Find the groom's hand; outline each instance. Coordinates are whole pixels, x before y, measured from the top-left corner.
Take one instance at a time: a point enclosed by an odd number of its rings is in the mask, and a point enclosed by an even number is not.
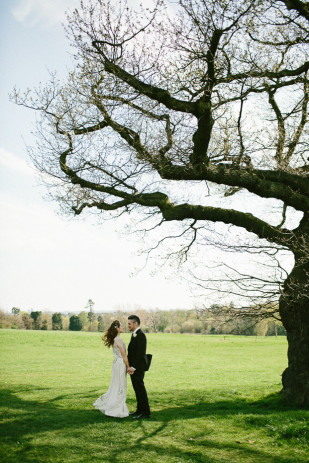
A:
[[[127,373],[131,375],[134,374],[135,369],[131,367],[127,369]]]

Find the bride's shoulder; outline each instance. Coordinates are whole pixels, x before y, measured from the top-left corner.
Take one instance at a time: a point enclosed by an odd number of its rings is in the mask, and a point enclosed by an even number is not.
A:
[[[114,339],[113,347],[118,347],[123,345],[124,343],[120,336],[118,334]]]

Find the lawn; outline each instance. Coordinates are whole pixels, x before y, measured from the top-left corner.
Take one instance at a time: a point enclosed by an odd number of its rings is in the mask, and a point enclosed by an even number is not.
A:
[[[129,418],[123,420],[106,417],[92,407],[92,402],[108,388],[111,372],[112,352],[104,347],[99,333],[0,330],[1,367],[1,426],[0,461],[7,463],[23,462],[79,463],[128,463],[134,461],[149,463],[229,462],[296,463],[309,461],[309,411],[287,406],[279,393],[281,386],[281,374],[287,363],[286,353],[287,343],[284,337],[273,338],[232,336],[209,336],[166,334],[148,334],[148,352],[153,354],[153,363],[145,379],[153,415],[150,420],[137,422]],[[127,404],[132,412],[135,408],[134,395],[129,379]],[[128,342],[130,334],[123,334],[124,342]]]

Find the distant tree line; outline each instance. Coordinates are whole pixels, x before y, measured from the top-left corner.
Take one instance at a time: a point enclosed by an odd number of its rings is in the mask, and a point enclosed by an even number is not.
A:
[[[86,306],[90,311],[82,311],[78,314],[74,313],[63,314],[58,312],[52,314],[40,311],[33,311],[29,313],[13,306],[11,315],[0,310],[0,328],[35,330],[59,330],[104,332],[110,324],[112,320],[117,319],[122,323],[125,332],[127,330],[127,317],[133,312],[140,316],[142,328],[145,332],[154,333],[158,332],[165,333],[216,334],[228,334],[264,336],[285,335],[286,333],[281,321],[271,316],[267,318],[262,318],[246,316],[246,311],[242,317],[231,317],[229,307],[214,305],[207,309],[173,310],[168,311],[159,309],[147,310],[136,308],[129,311],[117,310],[113,312],[97,313],[93,312],[93,303],[90,299],[91,303]]]

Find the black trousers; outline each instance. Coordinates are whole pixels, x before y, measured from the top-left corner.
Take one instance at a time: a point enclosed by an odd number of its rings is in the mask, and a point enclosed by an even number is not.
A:
[[[137,409],[136,411],[142,414],[149,415],[150,415],[150,411],[147,393],[145,387],[144,383],[144,379],[145,371],[135,370],[134,374],[132,375],[131,376],[131,380],[134,391],[136,396],[137,404]]]

